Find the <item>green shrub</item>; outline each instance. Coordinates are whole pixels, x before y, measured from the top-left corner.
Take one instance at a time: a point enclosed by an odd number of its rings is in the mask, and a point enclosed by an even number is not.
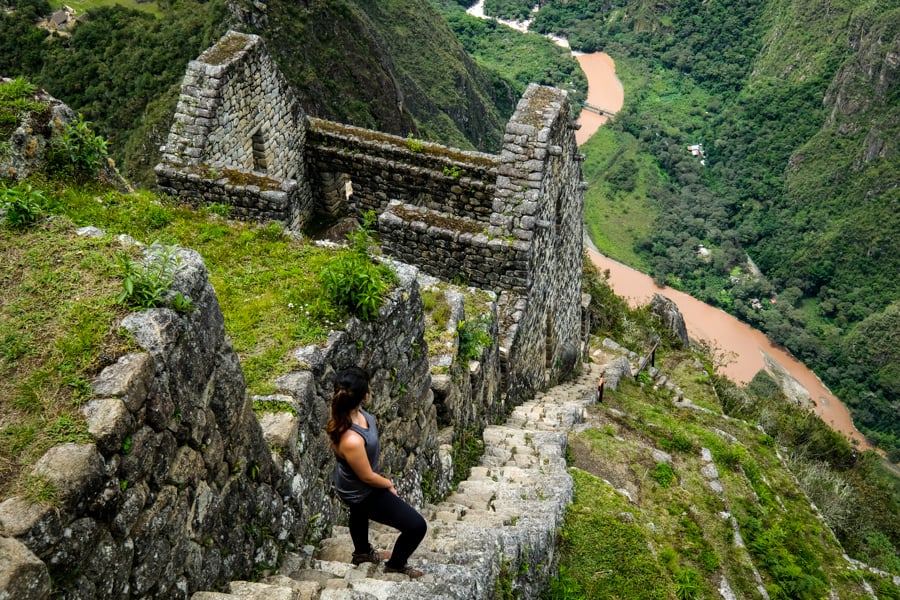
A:
[[[677,476],[671,466],[667,463],[660,462],[656,464],[655,468],[650,474],[652,478],[664,488],[668,488],[677,480]]]
[[[483,317],[475,321],[471,321],[461,320],[457,326],[457,333],[459,341],[458,346],[458,354],[459,360],[464,362],[476,359],[481,354],[482,350],[491,344],[491,337],[488,331],[491,319]]]
[[[667,451],[677,451],[685,453],[691,453],[695,452],[695,445],[692,439],[681,430],[674,430],[668,435],[659,439],[659,444],[661,448]]]
[[[413,133],[409,133],[406,142],[407,146],[411,152],[416,153],[420,153],[424,150],[424,145],[422,141],[415,138]]]
[[[101,136],[95,135],[90,127],[90,123],[84,120],[83,116],[79,115],[77,120],[66,124],[62,135],[52,138],[48,158],[50,170],[61,174],[75,177],[84,180],[94,178],[105,164],[107,157],[107,141]]]
[[[47,106],[32,99],[37,87],[22,78],[18,78],[6,83],[0,83],[0,139],[6,140],[19,124],[24,115],[30,113],[36,113],[47,110]]]
[[[700,576],[694,569],[688,568],[681,568],[676,571],[674,575],[676,596],[680,600],[692,600],[698,597],[702,589]]]
[[[6,210],[5,222],[11,227],[18,229],[22,229],[36,222],[41,213],[41,206],[45,199],[41,191],[33,188],[30,184],[20,183],[12,187],[0,183],[0,207]]]
[[[181,263],[171,247],[163,247],[160,251],[153,253],[144,261],[136,261],[124,255],[119,257],[123,280],[123,289],[117,298],[118,303],[135,308],[149,308],[161,306],[173,282],[175,272]],[[179,312],[188,312],[193,309],[192,301],[178,293],[172,300],[173,308]]]
[[[390,287],[392,273],[387,267],[373,263],[367,255],[351,250],[334,257],[326,266],[320,276],[323,289],[333,304],[343,307],[364,321],[375,319],[383,302],[384,296]]]
[[[344,308],[364,321],[375,319],[387,292],[396,280],[396,276],[387,266],[373,262],[369,254],[374,238],[373,229],[376,217],[373,211],[369,211],[364,217],[363,223],[356,232],[347,235],[352,247],[332,258],[326,265],[318,278],[326,295],[333,305]]]

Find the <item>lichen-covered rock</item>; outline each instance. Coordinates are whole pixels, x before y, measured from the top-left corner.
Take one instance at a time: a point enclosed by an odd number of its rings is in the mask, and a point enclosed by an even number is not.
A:
[[[17,600],[21,599],[38,600],[43,600],[50,597],[51,588],[49,575],[46,565],[33,554],[26,546],[14,539],[6,537],[0,537],[0,600]]]
[[[48,153],[53,137],[62,135],[67,124],[77,120],[77,115],[72,109],[42,89],[36,89],[30,100],[44,108],[39,110],[21,112],[17,126],[12,132],[7,140],[0,140],[5,143],[4,152],[0,153],[0,178],[21,181],[33,174],[45,171],[48,165]],[[98,174],[99,180],[124,192],[131,191],[131,187],[121,176],[109,160],[100,170]],[[7,78],[0,78],[0,84],[12,82]]]

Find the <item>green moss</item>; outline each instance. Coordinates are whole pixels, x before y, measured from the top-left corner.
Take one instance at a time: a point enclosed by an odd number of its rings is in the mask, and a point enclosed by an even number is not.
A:
[[[201,54],[199,60],[210,65],[219,65],[224,64],[234,59],[238,53],[242,51],[246,48],[250,38],[246,35],[238,33],[233,33],[223,39],[218,43]]]
[[[483,225],[474,221],[457,217],[443,213],[421,209],[409,209],[403,206],[396,206],[391,211],[406,222],[421,221],[431,226],[446,230],[464,233],[481,234],[487,234]]]
[[[409,139],[390,134],[310,117],[309,121],[312,132],[324,135],[333,134],[358,140],[364,144],[386,144],[410,154],[418,154],[449,159],[456,162],[472,165],[483,168],[494,168],[498,163],[498,159],[494,156],[457,149],[425,141],[415,140],[415,152],[410,148]]]
[[[186,169],[190,172],[194,172],[203,178],[212,180],[225,179],[226,185],[230,185],[242,187],[255,186],[264,191],[277,191],[281,190],[281,181],[276,179],[264,176],[248,171],[227,168],[217,169],[207,164],[201,164],[196,167]]]

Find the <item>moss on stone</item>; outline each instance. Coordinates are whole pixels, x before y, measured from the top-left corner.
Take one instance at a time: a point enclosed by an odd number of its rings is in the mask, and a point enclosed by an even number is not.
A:
[[[224,64],[234,59],[239,52],[245,49],[250,38],[246,35],[238,33],[233,33],[223,38],[220,42],[203,53],[199,58],[200,61],[210,65],[219,65]]]
[[[201,178],[209,180],[216,180],[224,178],[227,184],[241,187],[254,186],[266,191],[281,191],[281,181],[276,179],[263,176],[252,172],[226,168],[218,169],[207,164],[200,164],[194,170]]]
[[[421,151],[413,153],[409,148],[407,139],[390,134],[310,117],[309,122],[314,133],[331,134],[357,138],[365,143],[380,144],[388,144],[411,154],[419,154],[448,159],[466,165],[472,165],[489,169],[494,167],[499,163],[499,159],[492,155],[470,152],[441,145],[430,142],[421,141],[422,146]]]
[[[391,209],[391,211],[406,222],[419,221],[425,222],[427,225],[436,227],[447,230],[475,234],[486,233],[485,228],[477,222],[471,220],[453,216],[446,213],[441,213],[425,209],[413,209],[402,206],[397,206]]]
[[[540,86],[535,88],[529,99],[526,109],[518,113],[516,121],[523,124],[532,126],[539,130],[544,127],[543,115],[545,110],[550,103],[559,100],[559,94],[557,90],[544,86]]]

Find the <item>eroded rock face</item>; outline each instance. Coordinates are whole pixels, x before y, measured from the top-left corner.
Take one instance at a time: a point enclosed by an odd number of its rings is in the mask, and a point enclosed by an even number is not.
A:
[[[651,314],[659,318],[661,322],[682,344],[686,349],[689,345],[689,341],[685,321],[676,304],[668,298],[658,293],[653,296],[650,304]]]

